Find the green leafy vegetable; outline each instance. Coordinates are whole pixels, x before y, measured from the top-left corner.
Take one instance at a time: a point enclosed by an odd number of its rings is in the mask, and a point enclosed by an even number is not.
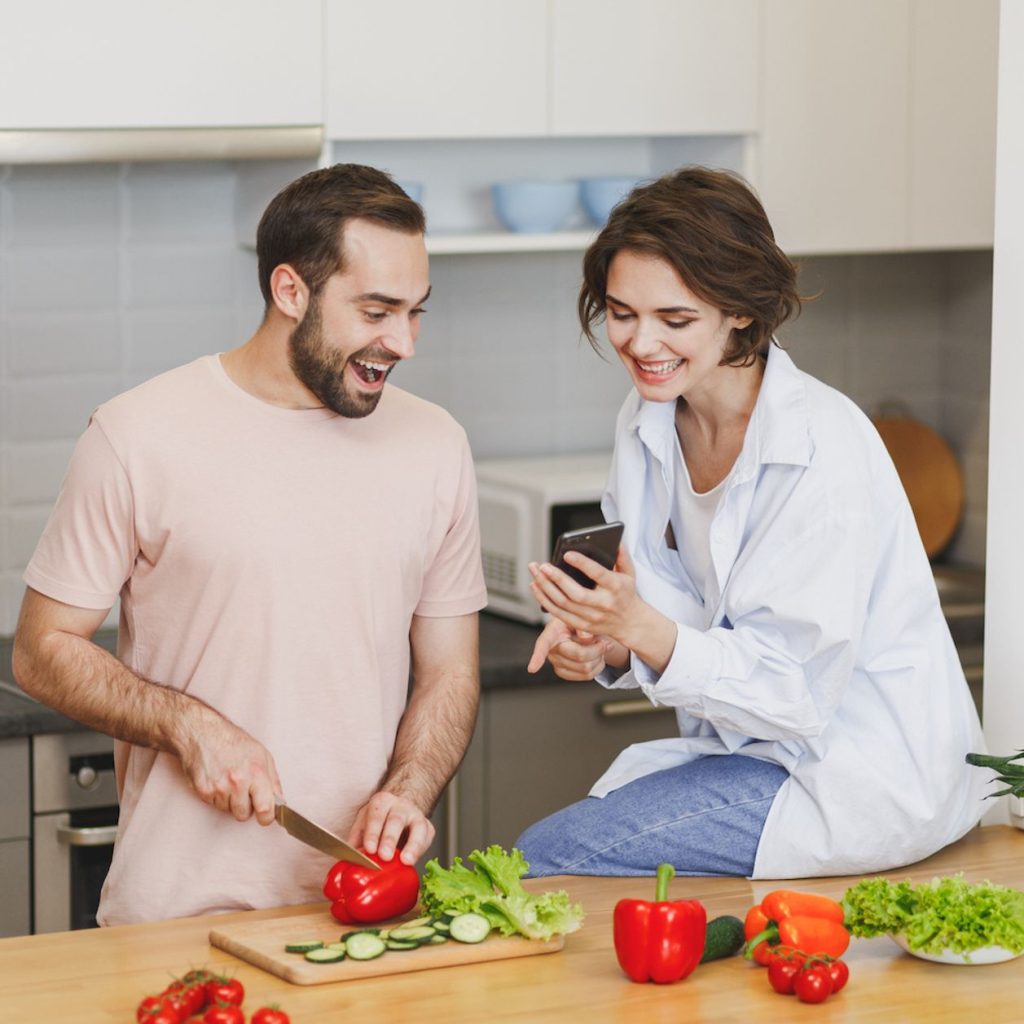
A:
[[[570,905],[568,894],[563,891],[551,891],[536,895],[527,892],[520,881],[530,868],[521,851],[514,849],[509,853],[496,844],[483,851],[475,850],[467,857],[473,866],[466,866],[457,856],[450,869],[443,868],[435,857],[425,865],[422,877],[421,902],[426,910],[433,914],[453,914],[473,912],[483,915],[504,935],[520,934],[532,939],[546,940],[557,934],[567,934],[579,928],[583,918],[581,905]]]
[[[1005,788],[988,794],[988,797],[996,797],[1004,795],[1012,795],[1024,798],[1024,763],[1020,763],[1024,757],[1024,749],[1013,755],[1003,757],[973,753],[968,753],[965,758],[968,764],[979,767],[990,768],[996,772],[994,780],[1004,784]]]
[[[1015,953],[1024,952],[1024,892],[986,882],[970,885],[961,874],[915,886],[907,881],[893,883],[881,878],[866,879],[847,890],[842,901],[845,913],[845,925],[854,936],[869,937],[887,933],[903,934],[911,950],[935,954],[947,949],[966,954],[985,946],[996,945]]]

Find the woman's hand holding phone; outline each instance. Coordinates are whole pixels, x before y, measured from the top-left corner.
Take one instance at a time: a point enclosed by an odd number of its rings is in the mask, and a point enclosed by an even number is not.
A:
[[[554,565],[530,563],[531,589],[538,603],[554,617],[538,639],[527,670],[536,671],[547,657],[560,677],[568,679],[591,679],[608,664],[623,668],[632,650],[657,672],[663,671],[673,653],[677,631],[676,625],[645,602],[637,593],[635,571],[625,547],[620,545],[614,568],[608,569],[577,551],[570,551],[565,556],[566,563],[586,575],[595,585],[592,590],[584,587]],[[589,637],[600,642],[600,649],[589,650]],[[590,671],[600,660],[600,669]]]

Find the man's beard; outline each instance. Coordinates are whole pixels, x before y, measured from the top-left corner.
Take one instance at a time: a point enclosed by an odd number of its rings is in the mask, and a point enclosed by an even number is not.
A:
[[[381,398],[382,390],[367,394],[347,389],[344,371],[349,359],[358,356],[376,361],[390,361],[390,357],[373,356],[369,348],[346,357],[324,345],[319,298],[312,298],[306,314],[289,337],[288,353],[289,365],[300,381],[329,409],[345,418],[362,418],[373,412]]]

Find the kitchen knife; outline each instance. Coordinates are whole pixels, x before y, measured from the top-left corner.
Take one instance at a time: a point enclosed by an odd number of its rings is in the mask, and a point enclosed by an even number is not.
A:
[[[292,836],[337,860],[358,864],[376,870],[380,870],[380,866],[368,857],[332,833],[308,819],[279,800],[275,806],[275,819]]]

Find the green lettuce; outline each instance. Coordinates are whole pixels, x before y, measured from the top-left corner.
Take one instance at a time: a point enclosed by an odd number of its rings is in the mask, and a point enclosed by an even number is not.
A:
[[[579,929],[584,915],[579,904],[572,905],[566,892],[557,890],[532,895],[522,885],[521,880],[530,868],[521,851],[514,849],[509,853],[496,844],[483,851],[475,850],[467,857],[473,866],[468,866],[457,856],[449,869],[443,868],[436,857],[426,864],[422,873],[421,904],[432,914],[453,914],[473,912],[483,915],[504,935],[520,934],[530,939],[547,940],[558,934],[567,934]]]
[[[963,954],[991,945],[1000,946],[1014,953],[1024,952],[1024,892],[986,882],[968,884],[961,873],[953,876],[935,879],[929,884],[914,885],[907,881],[893,883],[881,878],[866,879],[847,890],[842,900],[846,927],[855,936],[870,937],[882,934],[902,934],[911,950],[936,954],[946,949]]]

